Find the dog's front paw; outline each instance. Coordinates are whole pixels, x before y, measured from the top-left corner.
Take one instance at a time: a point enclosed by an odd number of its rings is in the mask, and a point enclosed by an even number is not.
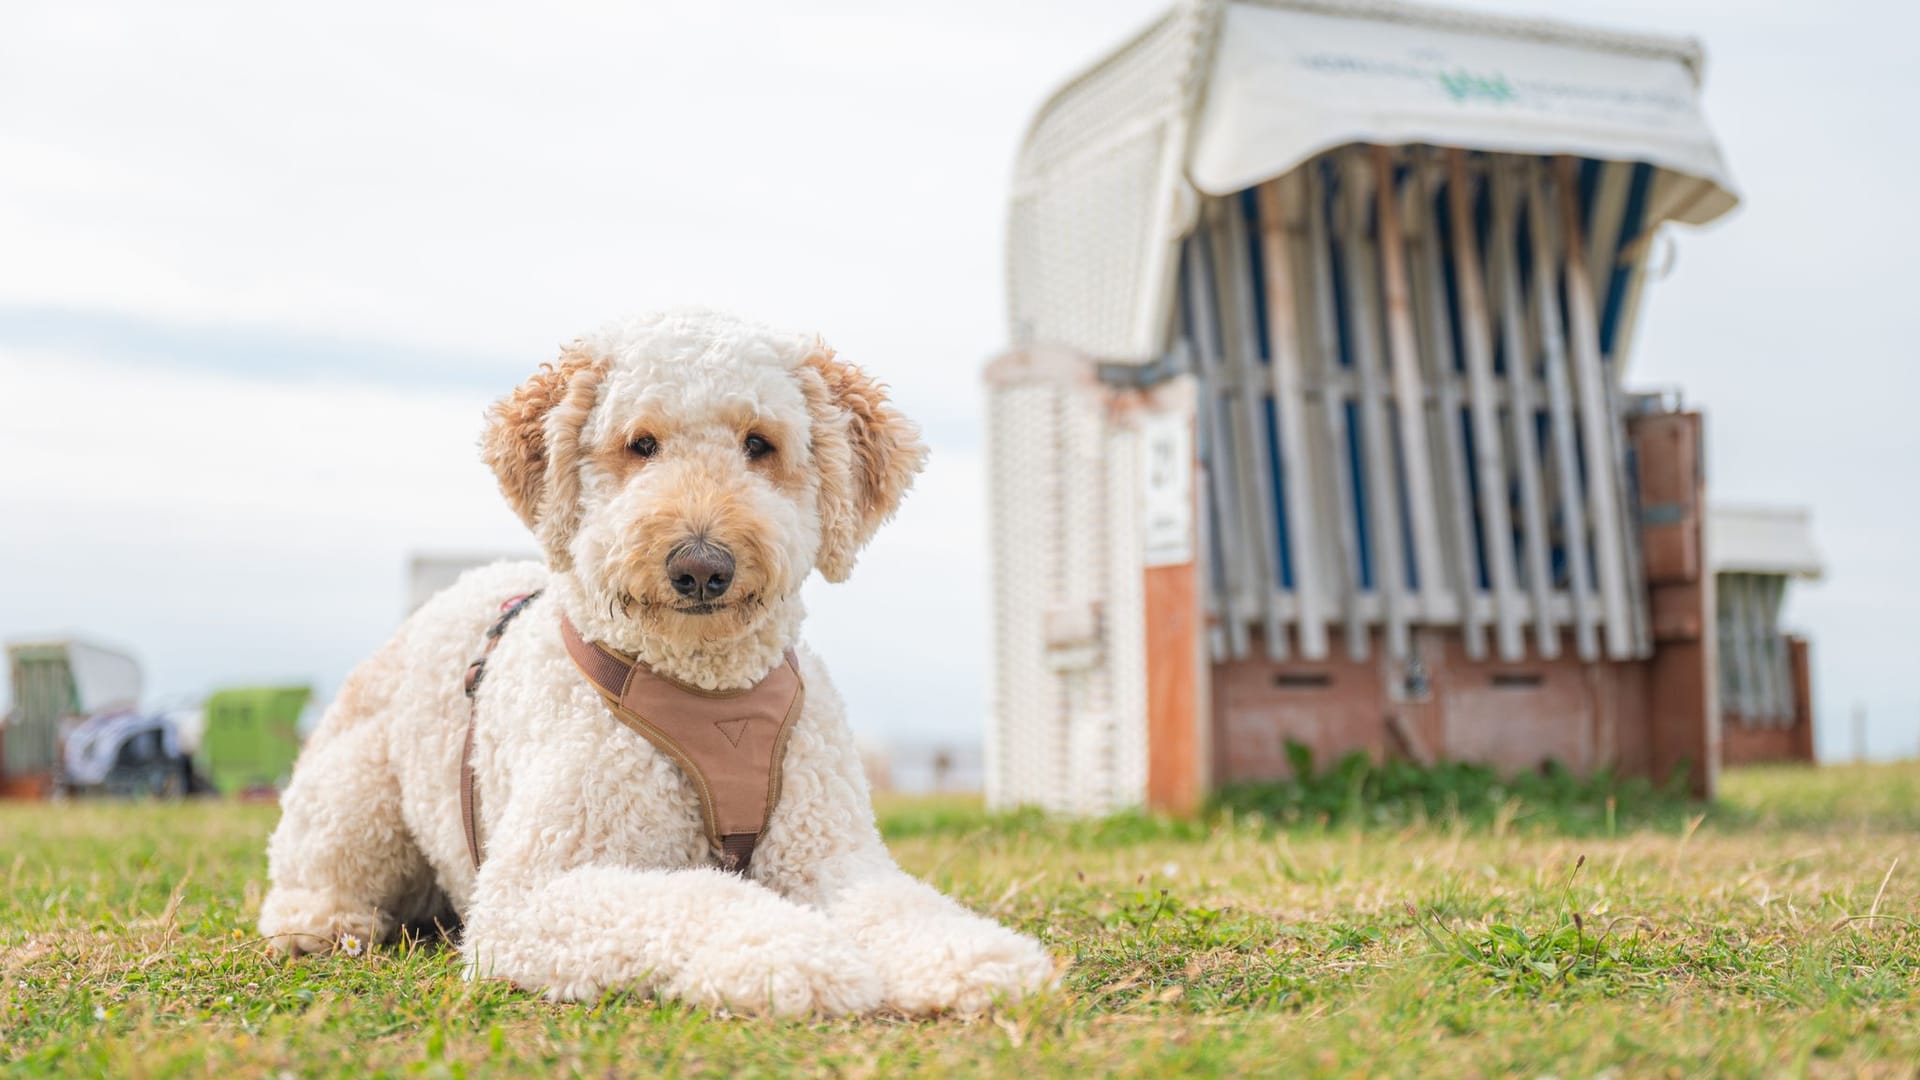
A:
[[[941,1013],[975,1014],[992,1006],[1017,1001],[1057,985],[1057,964],[1037,940],[986,920],[970,919],[963,923],[924,926],[904,948],[891,949],[877,958],[885,970],[887,1005],[906,1013],[918,1015]]]
[[[262,905],[259,929],[275,952],[287,955],[321,954],[339,950],[353,956],[390,936],[394,925],[391,917],[332,891],[291,888],[273,888]]]
[[[593,1003],[598,1001],[608,993],[609,985],[594,978],[577,978],[550,983],[542,991],[542,997],[554,1004]]]
[[[873,1011],[881,1004],[884,983],[870,960],[854,947],[839,941],[811,935],[749,943],[717,941],[694,951],[682,976],[662,989],[670,995],[693,1004],[737,1013],[786,1017],[853,1015]]]
[[[537,983],[522,981],[521,985],[538,990],[553,1003],[593,1003],[614,989],[652,994],[721,1012],[780,1017],[828,1017],[869,1012],[880,1006],[883,984],[870,962],[855,950],[839,944],[814,941],[805,944],[765,945],[743,949],[723,942],[697,949],[688,957],[685,971],[679,977],[657,981],[648,975],[616,979],[580,973]],[[475,976],[474,965],[468,964],[467,979]]]

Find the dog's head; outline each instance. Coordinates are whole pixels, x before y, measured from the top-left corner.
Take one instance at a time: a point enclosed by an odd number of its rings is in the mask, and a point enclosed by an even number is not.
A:
[[[915,426],[890,405],[883,388],[814,337],[783,334],[715,312],[657,314],[614,325],[576,342],[490,410],[481,449],[510,505],[540,540],[552,570],[575,574],[588,602],[650,635],[686,646],[721,644],[747,634],[794,595],[815,566],[832,582],[846,579],[861,548],[896,509],[927,454]]]

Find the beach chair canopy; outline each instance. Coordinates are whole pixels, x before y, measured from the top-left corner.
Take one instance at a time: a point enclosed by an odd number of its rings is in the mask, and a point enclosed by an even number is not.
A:
[[[1018,158],[1009,224],[1008,286],[1012,344],[1063,346],[1103,360],[1143,362],[1158,358],[1168,346],[1179,243],[1197,224],[1203,196],[1229,196],[1286,174],[1326,151],[1349,144],[1428,145],[1649,166],[1651,174],[1641,211],[1648,231],[1666,221],[1703,224],[1732,210],[1739,198],[1698,101],[1704,56],[1697,42],[1396,3],[1355,0],[1202,0],[1181,4],[1053,95],[1036,116]]]
[[[1735,506],[1717,504],[1711,507],[1707,535],[1708,562],[1714,573],[1745,573],[1817,580],[1824,574],[1824,562],[1813,540],[1810,513],[1803,508]]]

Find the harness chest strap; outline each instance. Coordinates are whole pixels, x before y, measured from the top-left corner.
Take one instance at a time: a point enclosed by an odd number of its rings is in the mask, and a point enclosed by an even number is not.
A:
[[[754,686],[734,691],[708,691],[674,680],[600,644],[587,642],[563,614],[560,619],[562,636],[571,659],[605,699],[614,717],[673,759],[688,776],[700,799],[706,836],[723,867],[743,873],[780,797],[783,757],[791,728],[804,706],[804,687],[795,654],[787,649],[780,665]]]
[[[691,781],[701,802],[704,832],[721,865],[744,874],[780,795],[783,759],[789,734],[804,705],[804,686],[793,651],[787,650],[782,663],[756,685],[737,691],[707,691],[658,674],[641,662],[584,639],[563,613],[560,619],[562,638],[571,659],[603,698],[614,717],[675,761]],[[474,724],[471,714],[462,761],[461,800],[468,849],[477,870],[481,860],[471,760]],[[469,673],[470,697],[484,663],[484,656]],[[516,609],[488,632],[490,646]]]

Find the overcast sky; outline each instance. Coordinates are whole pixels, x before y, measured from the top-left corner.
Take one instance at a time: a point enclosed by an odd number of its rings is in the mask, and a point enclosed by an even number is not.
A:
[[[1155,14],[1158,0],[839,5],[526,5],[516,9],[382,2],[311,5],[10,3],[0,9],[0,534],[0,638],[72,633],[121,644],[139,655],[156,701],[189,700],[219,685],[292,678],[330,691],[400,616],[409,552],[531,550],[473,450],[481,410],[570,338],[616,316],[668,303],[709,303],[826,335],[845,355],[883,376],[931,436],[934,465],[850,584],[810,586],[809,638],[828,658],[865,736],[976,740],[984,717],[987,631],[980,365],[1003,343],[1002,213],[1012,158],[1030,113],[1052,87]],[[1919,430],[1913,341],[1920,74],[1911,58],[1920,20],[1906,5],[1545,1],[1477,6],[1701,36],[1710,54],[1705,101],[1747,205],[1710,229],[1679,232],[1674,272],[1648,292],[1630,383],[1679,386],[1709,413],[1710,483],[1718,499],[1811,505],[1830,578],[1794,595],[1789,618],[1813,634],[1825,750],[1848,752],[1853,703],[1868,705],[1879,754],[1920,748],[1920,685],[1912,674],[1920,596]]]

